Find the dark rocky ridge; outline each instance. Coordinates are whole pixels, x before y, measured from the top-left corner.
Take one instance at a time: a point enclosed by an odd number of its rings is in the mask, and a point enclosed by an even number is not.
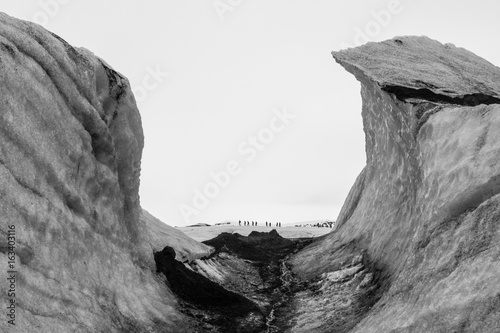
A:
[[[241,258],[261,262],[267,262],[273,259],[281,259],[296,248],[296,244],[293,240],[282,238],[274,228],[270,233],[253,231],[247,237],[236,233],[223,233],[215,238],[202,242],[205,244],[214,247],[217,253],[223,251],[229,251],[237,255]]]
[[[215,238],[204,242],[216,249],[209,257],[199,259],[187,266],[175,259],[175,251],[168,247],[154,254],[158,272],[166,276],[168,287],[180,298],[182,310],[191,320],[192,331],[214,332],[282,332],[287,324],[286,315],[289,311],[287,302],[290,296],[300,290],[302,286],[294,285],[294,279],[283,260],[292,253],[295,253],[311,242],[313,239],[284,239],[274,230],[268,233],[254,231],[247,237],[237,234],[223,233]]]

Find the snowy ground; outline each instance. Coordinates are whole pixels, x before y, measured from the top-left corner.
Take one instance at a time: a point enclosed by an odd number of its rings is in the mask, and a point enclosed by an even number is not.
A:
[[[329,228],[307,227],[277,227],[252,226],[218,225],[220,226],[198,227],[182,227],[176,228],[195,240],[200,242],[211,239],[224,232],[233,233],[238,233],[244,236],[246,236],[253,231],[266,232],[276,229],[281,236],[285,238],[317,237],[328,233],[333,229]]]

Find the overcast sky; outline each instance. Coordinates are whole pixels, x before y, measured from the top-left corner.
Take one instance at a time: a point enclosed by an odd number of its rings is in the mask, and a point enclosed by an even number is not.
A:
[[[498,44],[500,0],[458,1],[387,0],[375,1],[291,0],[114,0],[36,0],[14,1],[0,0],[1,10],[12,16],[38,22],[73,45],[88,48],[130,79],[141,113],[145,137],[140,192],[142,206],[168,224],[178,226],[200,222],[213,223],[231,219],[289,222],[336,218],[348,192],[365,163],[359,83],[332,59],[330,52],[369,41],[380,41],[403,35],[424,35],[468,49],[499,66],[500,56]]]

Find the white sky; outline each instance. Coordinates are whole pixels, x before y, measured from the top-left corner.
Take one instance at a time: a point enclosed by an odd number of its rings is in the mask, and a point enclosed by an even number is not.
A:
[[[229,219],[290,222],[320,219],[335,219],[351,186],[365,163],[364,134],[362,129],[360,88],[357,81],[334,61],[329,52],[366,40],[381,41],[399,35],[423,35],[469,49],[498,66],[500,62],[498,35],[500,31],[500,0],[461,1],[383,0],[379,1],[287,0],[119,0],[37,0],[14,1],[0,0],[0,10],[10,15],[38,22],[74,45],[88,48],[130,79],[138,100],[146,139],[143,156],[140,194],[142,206],[171,226],[202,222],[213,223]],[[238,173],[228,177],[230,184],[222,188],[211,183],[210,173],[223,171],[231,160]],[[296,117],[286,125],[273,119],[275,110],[284,111]],[[252,147],[248,137],[260,134],[266,144],[256,142],[260,150]],[[196,189],[205,194],[206,186],[212,197],[203,202],[193,194]],[[187,213],[188,219],[183,218],[179,207],[184,204]],[[270,132],[270,122],[280,132]]]

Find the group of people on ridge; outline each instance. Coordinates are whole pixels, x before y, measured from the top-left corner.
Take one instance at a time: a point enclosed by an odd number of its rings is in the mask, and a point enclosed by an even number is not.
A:
[[[258,226],[258,222],[256,221],[243,221],[243,225],[246,226]],[[266,221],[266,228],[267,226],[271,227],[272,225],[272,223]],[[276,222],[275,226],[277,227],[281,227],[281,222]],[[242,225],[242,221],[240,220],[239,219],[239,223],[240,227]]]

